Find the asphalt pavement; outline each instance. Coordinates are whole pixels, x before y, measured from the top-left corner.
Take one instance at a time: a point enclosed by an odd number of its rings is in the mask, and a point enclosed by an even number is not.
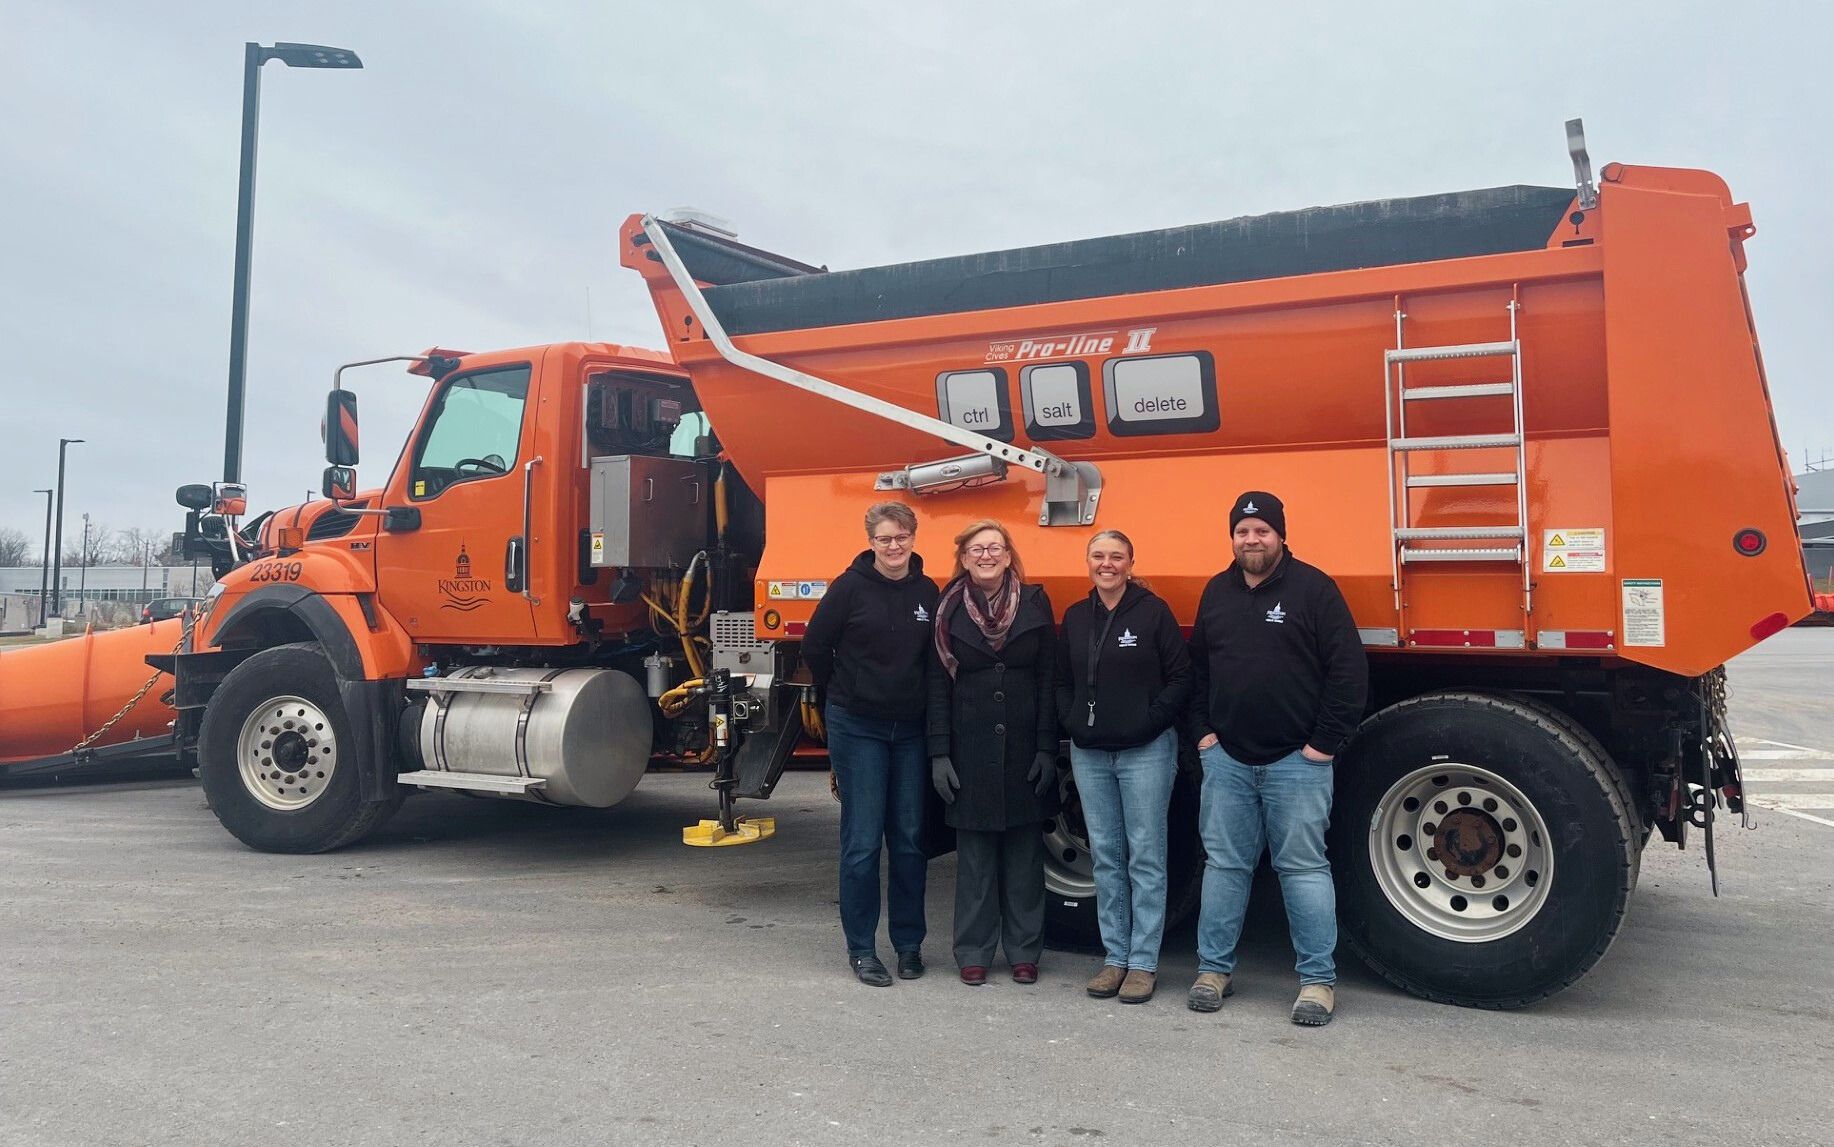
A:
[[[1234,997],[1213,1017],[1188,1012],[1181,997],[1195,966],[1189,927],[1168,937],[1159,999],[1134,1008],[1083,996],[1091,958],[1048,952],[1039,985],[960,986],[946,954],[953,860],[931,868],[929,977],[883,990],[856,985],[845,967],[832,887],[838,813],[820,773],[791,774],[770,803],[779,835],[762,845],[712,851],[683,848],[678,830],[711,809],[703,777],[658,775],[615,810],[558,810],[441,794],[416,797],[369,842],[336,854],[300,858],[251,853],[220,829],[191,781],[0,790],[0,1144],[667,1144],[1682,1143],[1808,1145],[1834,1142],[1834,666],[1834,629],[1786,632],[1733,664],[1733,717],[1750,769],[1756,831],[1721,824],[1721,897],[1711,896],[1700,850],[1651,845],[1627,926],[1607,958],[1579,985],[1532,1009],[1504,1014],[1432,1005],[1397,992],[1344,957],[1338,1021],[1316,1030],[1286,1020],[1295,985],[1282,920],[1260,889]]]

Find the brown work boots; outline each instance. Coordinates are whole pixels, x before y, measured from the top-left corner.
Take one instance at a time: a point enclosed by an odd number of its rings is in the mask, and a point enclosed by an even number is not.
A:
[[[1138,1004],[1146,1002],[1152,998],[1156,989],[1156,974],[1138,969],[1128,969],[1105,964],[1096,975],[1087,982],[1086,991],[1089,996],[1100,999],[1119,997],[1121,1003]]]
[[[1233,994],[1232,975],[1227,973],[1203,972],[1197,976],[1188,994],[1187,1002],[1189,1009],[1200,1012],[1214,1012],[1220,1010],[1223,1000]]]

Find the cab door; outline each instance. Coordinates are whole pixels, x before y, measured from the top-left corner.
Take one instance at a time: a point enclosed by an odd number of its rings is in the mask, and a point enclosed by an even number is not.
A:
[[[526,464],[533,456],[535,393],[539,380],[531,362],[476,367],[441,380],[390,483],[384,505],[418,512],[418,519],[396,510],[376,539],[378,596],[417,641],[439,644],[528,644],[535,640],[534,610],[525,584],[529,567],[524,530]]]

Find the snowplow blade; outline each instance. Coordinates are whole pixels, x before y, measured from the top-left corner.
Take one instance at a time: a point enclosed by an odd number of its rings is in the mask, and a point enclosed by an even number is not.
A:
[[[169,653],[179,641],[183,620],[172,619],[151,624],[93,633],[46,644],[0,650],[0,776],[16,775],[44,764],[74,762],[73,749],[123,707],[154,674],[145,661],[148,654]],[[170,751],[174,711],[162,698],[173,686],[173,678],[163,673],[139,703],[91,747],[98,758]]]

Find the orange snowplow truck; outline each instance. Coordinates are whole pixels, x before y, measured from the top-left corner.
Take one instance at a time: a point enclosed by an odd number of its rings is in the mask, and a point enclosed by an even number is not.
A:
[[[1519,1006],[1556,992],[1593,966],[1619,931],[1650,835],[1678,844],[1743,806],[1722,666],[1811,609],[1790,491],[1741,281],[1751,217],[1714,174],[1611,165],[1597,186],[1576,140],[1577,189],[1519,186],[1290,212],[1161,231],[836,273],[749,247],[701,216],[632,216],[620,230],[621,260],[645,279],[666,333],[668,356],[596,344],[410,357],[433,384],[419,423],[383,489],[355,495],[355,406],[340,383],[329,404],[327,499],[270,516],[220,582],[192,649],[173,657],[181,733],[195,747],[212,808],[232,833],[261,850],[320,851],[359,839],[414,789],[442,788],[558,804],[611,805],[659,758],[706,767],[720,806],[701,843],[762,836],[737,802],[767,797],[812,720],[798,640],[829,579],[863,548],[862,510],[901,497],[920,511],[919,550],[946,570],[948,537],[975,518],[1007,522],[1032,574],[1062,603],[1087,592],[1083,547],[1098,527],[1121,527],[1137,542],[1140,569],[1188,624],[1204,581],[1229,562],[1226,509],[1237,491],[1268,488],[1285,499],[1294,549],[1337,578],[1366,642],[1373,688],[1366,722],[1338,759],[1332,851],[1344,937],[1369,964],[1412,993],[1467,1005]],[[1062,769],[1066,812],[1047,825],[1051,930],[1062,941],[1094,936],[1093,879],[1071,775]],[[1171,906],[1189,912],[1202,875],[1190,749],[1171,810]]]

